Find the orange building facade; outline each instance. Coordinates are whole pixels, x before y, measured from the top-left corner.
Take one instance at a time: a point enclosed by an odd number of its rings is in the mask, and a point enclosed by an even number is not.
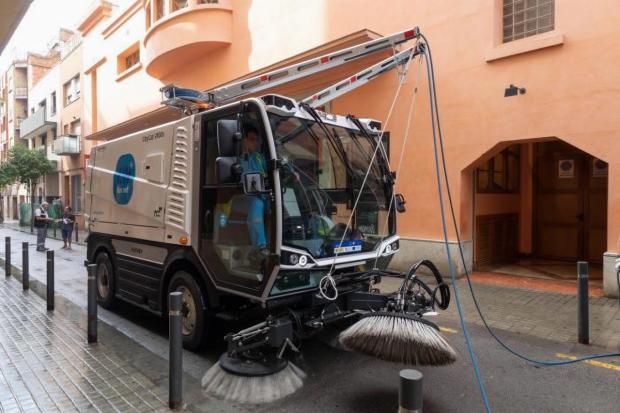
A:
[[[618,28],[620,5],[611,0],[598,1],[596,7],[583,8],[573,1],[533,0],[472,0],[467,2],[407,0],[380,2],[365,0],[138,0],[121,10],[104,0],[98,2],[77,27],[83,37],[83,95],[82,134],[91,141],[112,139],[154,123],[172,119],[179,115],[159,106],[161,85],[171,83],[195,89],[205,89],[418,25],[432,46],[447,165],[454,205],[467,267],[481,268],[524,259],[557,262],[589,261],[599,270],[606,295],[617,296],[614,262],[620,251],[620,150],[620,122],[613,105],[620,99]],[[327,111],[380,119],[390,134],[390,154],[394,167],[403,149],[405,161],[398,172],[397,188],[407,199],[407,212],[398,216],[402,250],[392,264],[402,268],[425,256],[446,265],[434,170],[426,71],[416,63],[411,66],[389,123],[385,121],[399,81],[396,73],[388,74],[328,104]],[[269,91],[300,99],[386,56],[382,54]],[[407,147],[402,148],[408,108],[417,86],[418,96]],[[448,231],[453,257],[457,257],[456,233],[451,227]],[[461,273],[464,267],[455,258],[455,264]]]

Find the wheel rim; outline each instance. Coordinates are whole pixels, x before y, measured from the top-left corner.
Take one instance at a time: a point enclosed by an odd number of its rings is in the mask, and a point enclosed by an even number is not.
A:
[[[97,282],[98,290],[100,297],[106,299],[109,294],[110,289],[109,288],[109,275],[108,270],[106,266],[102,264],[99,264],[97,270]]]
[[[190,335],[194,332],[196,325],[196,303],[194,298],[191,292],[187,287],[183,286],[179,286],[176,291],[182,293],[182,305],[181,312],[183,316],[182,323],[182,335]]]

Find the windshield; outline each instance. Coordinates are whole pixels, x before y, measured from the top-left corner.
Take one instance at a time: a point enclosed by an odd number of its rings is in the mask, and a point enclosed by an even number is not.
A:
[[[372,251],[383,238],[394,233],[393,213],[388,216],[389,201],[392,194],[391,179],[385,158],[379,152],[372,164],[355,212],[352,217],[353,206],[358,197],[375,149],[375,140],[356,131],[330,125],[293,117],[283,117],[271,114],[271,123],[278,157],[283,160],[284,166],[280,170],[283,195],[283,245],[304,249],[317,258],[367,251]],[[350,219],[349,229],[344,232]]]

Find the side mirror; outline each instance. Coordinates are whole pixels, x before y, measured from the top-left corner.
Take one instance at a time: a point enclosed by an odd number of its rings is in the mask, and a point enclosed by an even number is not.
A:
[[[394,199],[397,212],[402,213],[406,212],[406,208],[405,206],[406,202],[403,195],[399,193],[394,195]]]
[[[241,168],[238,162],[237,157],[230,156],[228,157],[218,157],[215,162],[216,166],[217,180],[218,184],[228,184],[237,183]]]
[[[244,193],[248,195],[257,194],[266,192],[263,177],[260,173],[256,172],[250,172],[242,175],[242,181]]]
[[[217,121],[217,136],[219,155],[223,157],[231,157],[237,155],[242,136],[238,128],[238,124],[237,120],[231,119],[221,119]]]

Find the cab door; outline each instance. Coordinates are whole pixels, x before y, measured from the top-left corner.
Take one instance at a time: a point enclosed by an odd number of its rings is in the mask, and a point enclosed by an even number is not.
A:
[[[202,170],[199,207],[199,254],[208,267],[219,286],[254,295],[259,295],[272,266],[268,259],[274,249],[272,240],[274,221],[271,217],[273,209],[271,198],[268,194],[245,194],[241,182],[243,172],[244,157],[248,153],[243,149],[249,130],[255,130],[259,142],[254,157],[265,160],[265,166],[269,160],[265,133],[259,112],[250,110],[243,113],[231,110],[204,115],[202,122]],[[264,234],[265,245],[257,245],[256,236],[257,231]],[[268,173],[265,177],[265,186],[269,187],[270,177]]]

